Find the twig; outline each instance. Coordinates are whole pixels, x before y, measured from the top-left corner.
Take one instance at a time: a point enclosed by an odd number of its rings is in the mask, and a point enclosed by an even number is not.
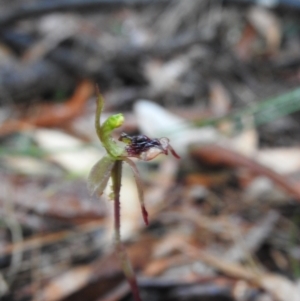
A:
[[[86,234],[98,230],[103,225],[103,221],[96,221],[88,222],[75,228],[71,230],[66,230],[53,233],[44,234],[43,236],[37,236],[30,238],[26,240],[16,242],[12,244],[7,245],[4,249],[1,250],[1,254],[6,255],[10,254],[14,251],[19,252],[23,252],[43,247],[50,244],[57,243],[61,241],[69,239],[73,237],[75,238],[80,234]]]

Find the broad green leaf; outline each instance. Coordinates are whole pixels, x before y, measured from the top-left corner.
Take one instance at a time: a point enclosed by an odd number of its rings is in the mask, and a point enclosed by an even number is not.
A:
[[[111,159],[109,156],[105,156],[95,164],[91,170],[89,175],[88,178],[88,189],[91,195],[97,193],[98,196],[102,195],[104,190],[107,185],[113,167],[115,163],[115,160]]]

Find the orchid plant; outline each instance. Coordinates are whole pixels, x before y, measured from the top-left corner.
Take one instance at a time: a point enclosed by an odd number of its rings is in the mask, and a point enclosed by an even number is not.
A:
[[[169,150],[175,158],[180,158],[171,146],[168,138],[152,139],[144,135],[130,136],[123,132],[117,141],[113,138],[112,133],[115,129],[120,127],[124,121],[124,117],[121,113],[110,116],[101,126],[100,120],[104,105],[104,100],[97,87],[97,105],[95,119],[95,125],[96,131],[101,143],[108,153],[93,166],[88,177],[88,188],[91,194],[102,195],[111,177],[112,183],[112,192],[111,196],[114,201],[114,223],[116,250],[119,256],[123,271],[130,285],[135,301],[141,301],[139,294],[136,278],[122,243],[120,232],[120,195],[122,168],[122,163],[126,162],[132,169],[136,184],[143,218],[146,225],[148,225],[148,214],[145,206],[142,183],[138,170],[134,162],[129,157],[135,157],[144,161],[148,161],[153,159],[160,154],[168,155]]]

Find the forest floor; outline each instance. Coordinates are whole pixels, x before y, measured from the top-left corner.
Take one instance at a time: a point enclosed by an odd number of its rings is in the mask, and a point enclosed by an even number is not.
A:
[[[133,176],[124,166],[121,196],[121,235],[136,273],[143,301],[217,300],[222,301],[300,301],[300,8],[296,3],[280,0],[280,6],[265,7],[250,1],[193,0],[185,1],[158,0],[12,1],[0,0],[0,298],[5,301],[124,301],[133,300],[114,249],[112,203],[109,199],[110,191],[97,198],[88,194],[87,176],[92,167],[104,154],[94,128],[95,102],[95,86],[98,85],[105,100],[104,116],[120,112],[125,116],[124,126],[114,133],[116,140],[123,131],[130,135],[143,134],[151,138],[167,137],[181,159],[163,155],[150,162],[135,161],[141,174],[149,217],[149,226],[144,226]]]

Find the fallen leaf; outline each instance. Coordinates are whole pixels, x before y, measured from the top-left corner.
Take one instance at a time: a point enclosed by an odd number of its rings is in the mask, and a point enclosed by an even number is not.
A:
[[[270,51],[272,53],[278,51],[281,41],[281,26],[279,20],[273,12],[264,8],[260,6],[252,6],[247,15],[249,21],[254,28],[263,36],[266,41],[267,47],[267,51]]]
[[[63,132],[58,130],[42,129],[38,129],[33,132],[33,137],[41,149],[50,154],[46,157],[50,160],[58,164],[67,171],[78,175],[87,176],[92,167],[98,159],[102,157],[104,153],[92,146],[86,145],[83,141]]]

